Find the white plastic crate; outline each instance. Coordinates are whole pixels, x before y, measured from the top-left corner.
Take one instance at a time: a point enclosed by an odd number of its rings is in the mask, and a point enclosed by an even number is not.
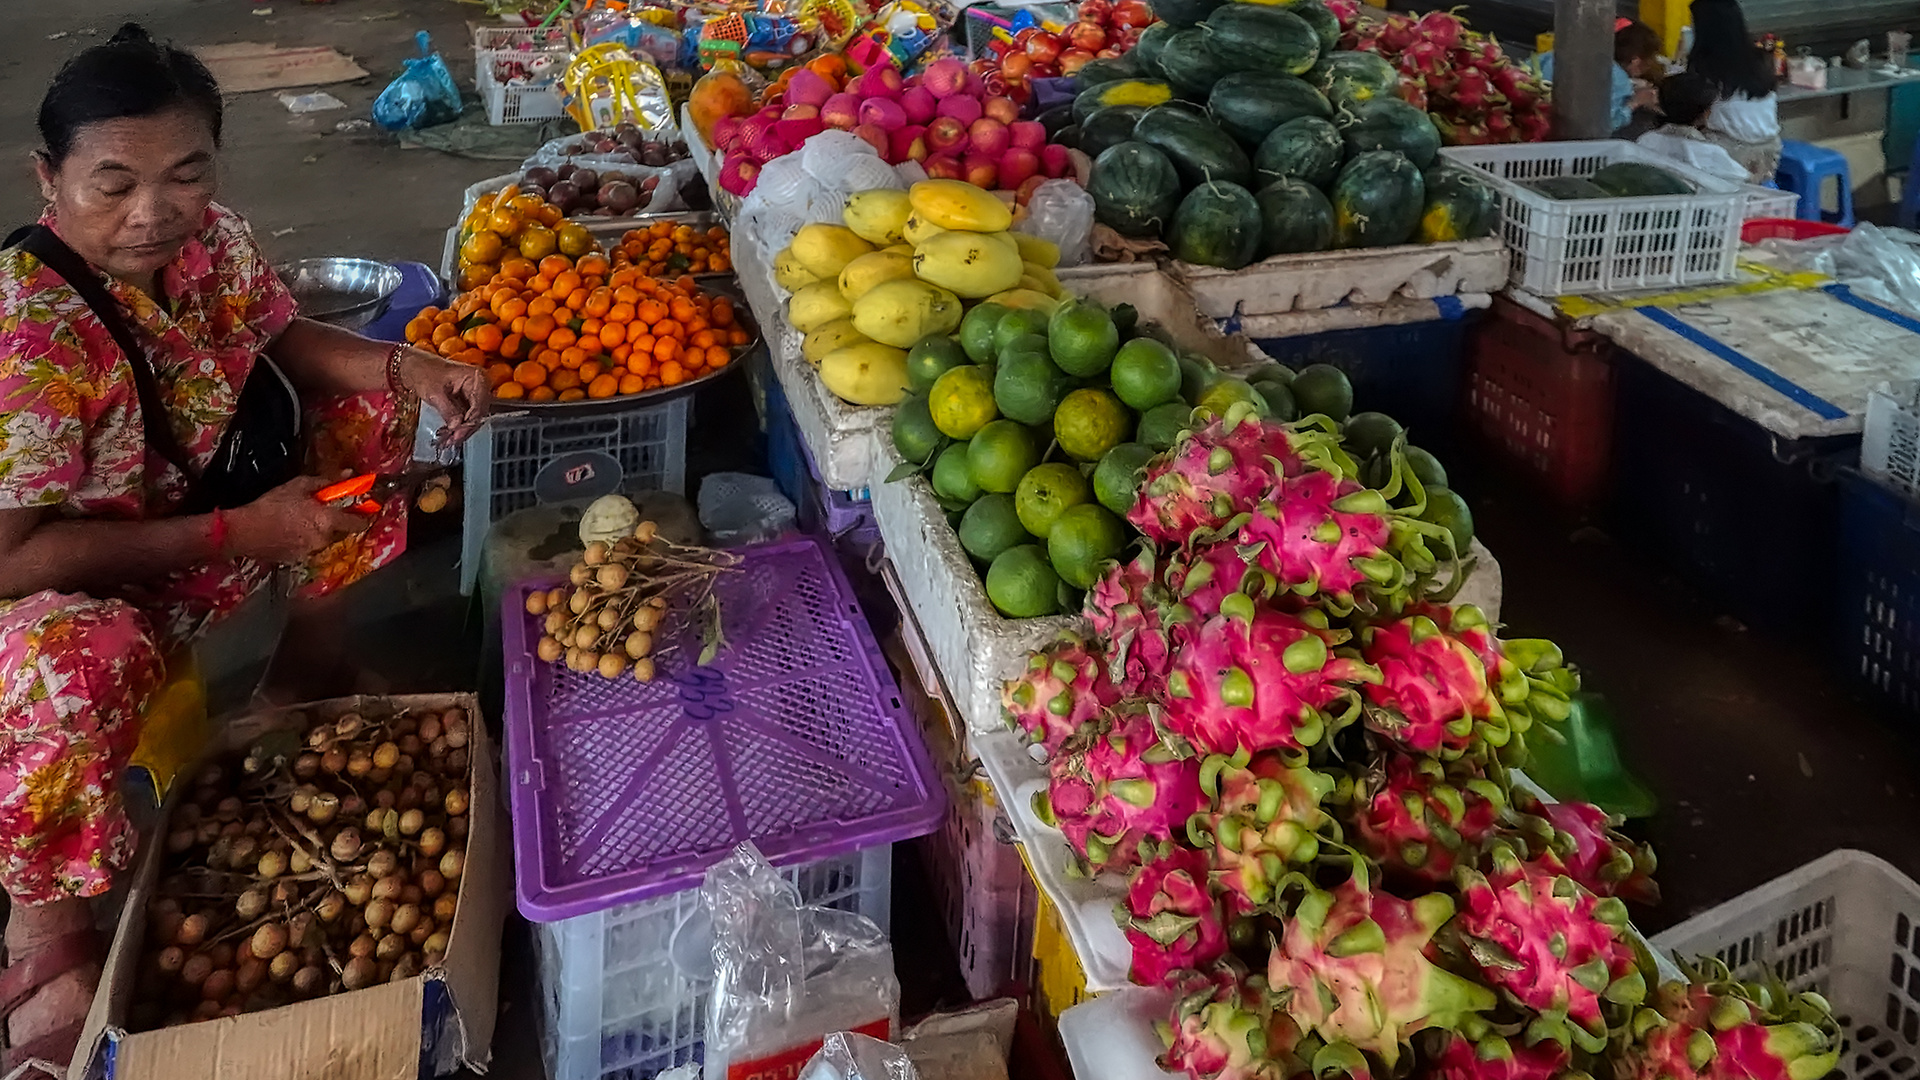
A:
[[[1441,153],[1449,161],[1482,177],[1494,188],[1501,207],[1500,233],[1512,254],[1510,281],[1530,291],[1547,296],[1716,283],[1734,280],[1741,225],[1749,214],[1750,186],[1705,174],[1619,139],[1444,148]],[[1627,161],[1647,162],[1693,182],[1696,194],[1602,199],[1556,200],[1522,186],[1520,182],[1556,177],[1588,178],[1606,166]]]
[[[1920,381],[1883,382],[1871,392],[1865,417],[1861,453],[1861,470],[1907,500],[1920,500]]]
[[[536,410],[525,416],[494,420],[464,447],[464,497],[461,584],[463,595],[472,593],[489,527],[500,518],[538,503],[534,485],[542,469],[566,455],[597,451],[617,459],[622,470],[621,490],[685,492],[685,447],[692,397],[683,395],[658,404],[639,404],[617,409],[601,409],[582,415],[559,410]]]
[[[572,53],[564,30],[556,27],[477,26],[474,30],[475,87],[487,108],[489,123],[496,126],[541,122],[564,116],[562,89],[557,79],[546,85],[518,85],[501,83],[494,75],[494,61],[511,56],[528,57],[545,54],[563,67]]]
[[[1687,959],[1710,954],[1726,962],[1738,977],[1752,980],[1774,972],[1794,990],[1816,990],[1831,1002],[1847,1041],[1834,1076],[1848,1080],[1907,1080],[1920,1075],[1920,886],[1886,862],[1863,851],[1841,849],[1653,937],[1654,950]]]
[[[541,1008],[540,1032],[543,1056],[549,1080],[645,1080],[672,1066],[700,1059],[711,975],[681,970],[674,957],[688,963],[688,941],[705,939],[699,922],[675,952],[675,938],[696,914],[704,915],[697,889],[553,923],[533,925]],[[881,845],[784,869],[805,904],[858,912],[887,931],[890,917],[891,845]]]

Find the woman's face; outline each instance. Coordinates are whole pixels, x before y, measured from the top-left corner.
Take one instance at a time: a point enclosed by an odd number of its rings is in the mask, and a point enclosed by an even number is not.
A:
[[[42,193],[54,209],[60,236],[79,254],[112,276],[145,288],[201,225],[216,188],[215,140],[209,124],[198,111],[183,106],[149,116],[98,121],[80,129],[65,160],[56,168],[43,158],[36,162]]]

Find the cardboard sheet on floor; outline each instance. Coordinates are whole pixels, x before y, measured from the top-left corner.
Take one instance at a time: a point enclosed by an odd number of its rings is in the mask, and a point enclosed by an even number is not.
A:
[[[207,65],[223,92],[229,94],[346,82],[365,77],[369,74],[351,58],[328,46],[284,47],[269,43],[241,42],[229,44],[192,47],[192,51]]]

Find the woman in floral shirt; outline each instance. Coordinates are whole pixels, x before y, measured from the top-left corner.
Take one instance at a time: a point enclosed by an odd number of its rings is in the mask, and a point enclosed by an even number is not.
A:
[[[56,77],[41,106],[38,172],[48,208],[42,222],[101,276],[148,361],[177,449],[199,471],[212,459],[258,358],[270,355],[302,400],[309,473],[242,507],[207,514],[182,511],[191,482],[149,439],[130,361],[103,322],[59,274],[19,248],[0,251],[0,884],[11,901],[0,990],[8,1047],[1,1074],[29,1056],[67,1061],[98,979],[101,945],[85,898],[103,893],[130,858],[134,840],[115,787],[138,740],[141,711],[164,677],[165,658],[267,581],[276,567],[295,567],[294,580],[309,595],[336,589],[397,554],[403,545],[404,505],[368,517],[317,503],[314,492],[347,472],[392,471],[405,463],[419,399],[456,419],[446,436],[462,439],[483,419],[488,390],[478,370],[303,319],[239,216],[213,202],[222,107],[216,84],[200,62],[131,26],[75,58]]]

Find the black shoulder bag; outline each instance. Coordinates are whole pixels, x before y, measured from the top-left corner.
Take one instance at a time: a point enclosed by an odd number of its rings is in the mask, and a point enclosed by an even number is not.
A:
[[[15,231],[4,243],[33,255],[72,287],[91,308],[129,360],[140,405],[146,444],[185,476],[189,492],[181,510],[194,514],[246,505],[297,475],[300,451],[300,406],[292,385],[266,355],[257,357],[215,454],[204,471],[196,470],[173,430],[165,404],[160,397],[152,362],[136,339],[124,311],[95,272],[50,229],[35,224]]]

